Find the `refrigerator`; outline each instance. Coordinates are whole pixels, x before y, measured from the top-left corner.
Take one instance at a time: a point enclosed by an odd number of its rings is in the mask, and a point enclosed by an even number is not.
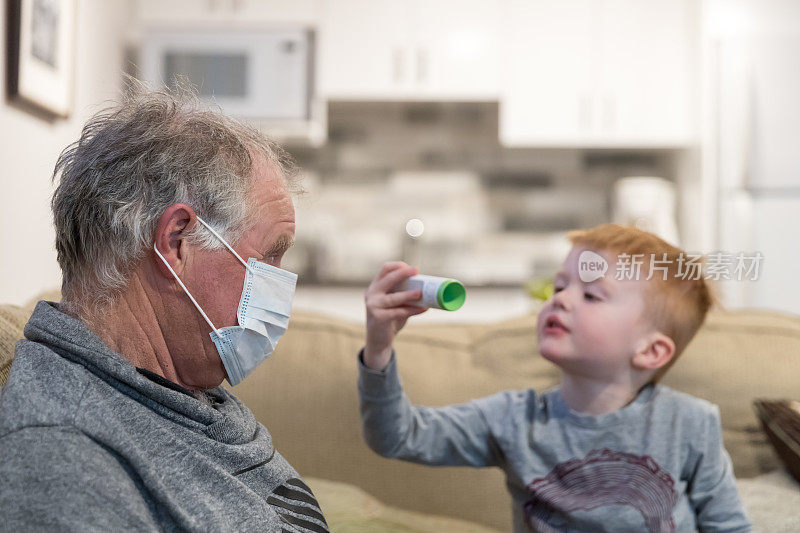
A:
[[[800,314],[800,178],[800,24],[797,31],[766,34],[731,35],[717,40],[714,55],[714,88],[713,137],[716,141],[711,150],[717,172],[717,242],[721,251],[733,253],[749,253],[754,259],[760,254],[758,273],[740,279],[720,280],[725,303],[731,308],[762,308]]]

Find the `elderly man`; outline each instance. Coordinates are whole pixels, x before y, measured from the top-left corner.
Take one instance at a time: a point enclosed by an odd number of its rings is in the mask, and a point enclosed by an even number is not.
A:
[[[234,386],[266,358],[287,326],[296,276],[279,268],[283,254],[291,244],[296,226],[291,194],[296,185],[288,160],[280,148],[249,127],[201,107],[193,96],[146,92],[140,88],[131,91],[119,105],[94,117],[84,128],[81,138],[61,154],[53,174],[61,179],[52,201],[58,258],[63,274],[62,303],[39,302],[28,323],[0,402],[0,530],[86,530],[327,531],[327,524],[309,487],[273,446],[270,434],[234,396],[220,385],[225,378]]]

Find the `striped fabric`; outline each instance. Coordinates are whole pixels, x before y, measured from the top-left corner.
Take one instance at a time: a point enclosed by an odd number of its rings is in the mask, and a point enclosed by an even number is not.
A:
[[[274,490],[267,500],[285,523],[282,532],[289,533],[302,532],[329,533],[328,525],[324,518],[319,505],[310,488],[302,480],[295,478],[291,478]]]

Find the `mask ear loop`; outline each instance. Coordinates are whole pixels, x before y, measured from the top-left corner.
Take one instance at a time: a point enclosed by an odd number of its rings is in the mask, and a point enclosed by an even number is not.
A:
[[[242,258],[222,237],[208,224],[198,216],[196,215],[197,220],[201,223],[216,237],[225,245],[228,249],[244,266],[251,274],[255,274],[247,263]]]
[[[212,330],[219,334],[219,331],[213,324],[197,302],[177,275],[171,266],[159,251],[154,242],[153,248],[155,252],[164,263],[182,288],[201,314]]]

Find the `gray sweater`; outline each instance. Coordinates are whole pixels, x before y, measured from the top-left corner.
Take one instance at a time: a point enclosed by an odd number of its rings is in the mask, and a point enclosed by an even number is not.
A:
[[[570,410],[557,388],[540,394],[532,390],[507,391],[463,404],[443,407],[413,406],[403,392],[394,356],[384,372],[370,371],[360,358],[359,388],[364,436],[369,446],[381,455],[429,465],[450,466],[498,467],[504,470],[512,501],[514,531],[667,532],[719,531],[743,532],[751,529],[737,491],[729,457],[723,446],[718,407],[704,401],[659,385],[647,385],[630,405],[606,415],[588,416]]]
[[[136,367],[112,350],[81,322],[59,311],[56,303],[39,302],[25,328],[25,339],[18,343],[10,376],[0,398],[0,531],[74,530],[79,531],[165,530],[216,531],[328,531],[316,499],[285,459],[275,450],[269,433],[243,404],[221,386],[206,392],[208,402],[200,401],[176,384]]]

